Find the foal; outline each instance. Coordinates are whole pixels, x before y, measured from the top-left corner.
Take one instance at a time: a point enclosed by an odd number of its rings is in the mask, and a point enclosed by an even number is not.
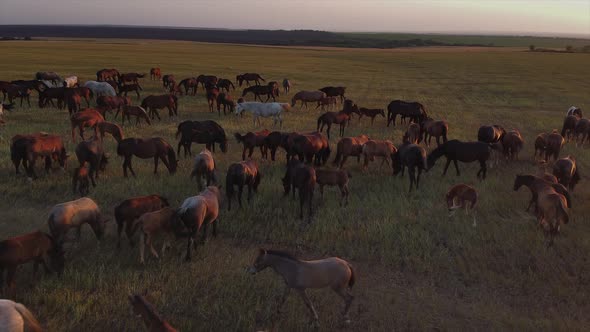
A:
[[[349,188],[348,187],[349,180],[352,176],[348,171],[341,169],[316,169],[316,181],[319,186],[321,197],[323,200],[324,186],[338,186],[341,192],[340,206],[342,206],[343,201],[346,199],[346,205],[348,205]]]
[[[466,215],[469,215],[469,209],[473,210],[477,204],[478,196],[477,191],[473,187],[463,184],[459,184],[454,186],[447,192],[446,197],[447,207],[449,211],[449,215],[450,217],[454,215],[456,209],[462,208],[466,210]],[[476,219],[474,211],[473,222],[473,227],[476,227]]]

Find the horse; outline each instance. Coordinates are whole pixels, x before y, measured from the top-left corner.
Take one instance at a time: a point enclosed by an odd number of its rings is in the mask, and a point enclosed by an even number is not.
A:
[[[259,74],[255,73],[245,73],[236,76],[236,81],[239,85],[239,87],[241,87],[244,80],[248,87],[249,86],[251,81],[254,81],[256,85],[260,85],[260,81],[266,82],[265,81]]]
[[[119,83],[118,94],[120,96],[124,95],[126,98],[128,94],[128,92],[135,92],[138,100],[141,98],[140,91],[142,91],[143,90],[139,84],[135,83],[129,84],[125,84]]]
[[[574,115],[568,115],[564,120],[561,132],[561,136],[565,138],[568,143],[574,136],[576,127],[576,126],[578,122],[580,119],[578,116]]]
[[[506,158],[511,160],[518,159],[518,154],[522,149],[524,145],[524,141],[521,134],[518,130],[513,130],[508,132],[503,136],[502,141],[503,153]]]
[[[209,109],[211,113],[215,110],[213,105],[217,102],[220,91],[217,87],[207,86],[206,91],[206,97]],[[219,104],[217,104],[217,109],[219,110]],[[221,115],[220,114],[218,110],[218,115]]]
[[[469,215],[469,210],[473,210],[476,206],[478,199],[478,194],[475,188],[472,187],[465,184],[457,184],[449,189],[445,196],[448,212],[449,210],[449,217],[453,216],[456,210],[461,208],[465,209],[466,215]],[[473,227],[476,227],[476,218],[474,212],[473,221]]]
[[[482,142],[464,142],[457,140],[450,140],[447,142],[442,144],[432,151],[427,157],[428,169],[432,168],[440,157],[445,156],[447,160],[443,173],[443,177],[445,175],[452,160],[453,161],[458,177],[460,174],[457,161],[468,163],[479,160],[480,168],[477,174],[477,178],[485,179],[487,171],[486,161],[490,158],[492,147],[490,144]]]
[[[50,81],[54,84],[56,85],[60,82],[63,81],[57,73],[53,72],[37,72],[35,75],[35,79],[38,80],[43,80]]]
[[[339,112],[327,112],[319,116],[317,120],[317,131],[321,133],[326,125],[327,127],[327,132],[328,140],[330,137],[330,131],[332,124],[339,124],[339,133],[341,138],[344,134],[344,131],[346,124],[350,119],[350,115],[345,113],[343,110]]]
[[[440,146],[440,138],[441,136],[444,144],[448,141],[447,137],[448,131],[448,124],[445,120],[436,121],[431,118],[427,118],[420,123],[421,131],[424,135],[424,141],[427,146],[430,146],[431,140],[433,136],[436,137],[437,146]]]
[[[271,97],[275,103],[276,101],[276,93],[275,89],[271,86],[267,85],[255,85],[253,86],[247,87],[243,90],[242,97],[245,97],[248,93],[252,93],[254,96],[254,100],[255,102],[258,98],[263,103],[261,95],[266,95],[267,97],[265,101],[263,102],[268,102],[268,101]]]
[[[105,133],[109,133],[117,142],[119,142],[124,139],[124,135],[123,130],[120,126],[115,123],[111,122],[104,121],[97,124],[97,127],[101,137],[101,139],[104,139]]]
[[[59,162],[61,168],[65,169],[68,156],[62,140],[60,136],[47,134],[37,134],[33,135],[16,135],[12,140],[11,153],[11,157],[18,175],[18,166],[23,159],[23,165],[27,172],[28,179],[36,179],[35,166],[36,159],[41,156],[45,161],[45,169],[48,173],[51,166],[51,159],[55,160]]]
[[[419,144],[422,140],[421,126],[419,124],[411,122],[403,136],[402,141],[406,142],[413,144]]]
[[[54,271],[61,275],[64,268],[64,255],[61,244],[51,236],[45,233],[38,231],[6,239],[0,242],[0,290],[3,286],[4,270],[7,270],[7,284],[8,288],[14,291],[16,285],[14,279],[18,266],[33,261],[33,276],[37,275],[38,265],[42,265],[46,273]],[[2,315],[0,315],[0,328],[2,328]]]
[[[579,146],[583,146],[585,140],[590,141],[590,120],[585,118],[582,118],[577,122],[574,133],[575,134],[576,146],[581,145]],[[579,138],[581,134],[581,139],[579,139]]]
[[[575,185],[581,180],[581,176],[577,166],[575,158],[568,156],[555,161],[553,165],[553,175],[557,178],[559,183],[573,192]]]
[[[243,144],[242,160],[246,160],[245,159],[246,150],[249,150],[248,158],[251,158],[255,147],[259,147],[260,149],[262,159],[267,159],[267,151],[266,147],[265,142],[266,137],[271,133],[266,129],[259,132],[249,132],[244,135],[240,135],[237,131],[234,135],[238,142]]]
[[[295,106],[297,101],[301,100],[301,109],[304,105],[307,109],[307,103],[310,102],[318,102],[322,99],[326,97],[325,93],[321,91],[300,91],[295,94],[292,98],[291,103],[291,107]]]
[[[322,111],[326,109],[329,110],[332,108],[336,108],[337,100],[339,100],[335,97],[325,97],[318,101],[316,108],[320,108]]]
[[[349,156],[357,156],[357,162],[360,162],[360,158],[362,154],[362,147],[370,138],[366,135],[361,135],[356,137],[348,137],[340,139],[337,144],[336,155],[333,164],[339,168],[343,168],[346,161]]]
[[[135,115],[136,119],[136,126],[139,125],[140,119],[144,119],[147,123],[148,125],[152,125],[150,119],[146,110],[140,106],[131,106],[125,105],[122,109],[122,124],[123,126],[125,122],[125,118],[127,118],[128,123],[131,124],[130,117]]]
[[[205,175],[206,181],[206,185],[209,186],[213,183],[217,185],[217,177],[215,173],[216,168],[214,159],[210,151],[206,149],[204,149],[195,157],[194,162],[194,166],[192,171],[190,175],[191,178],[196,177],[199,186],[199,190],[203,190],[203,186],[201,181],[201,177]]]
[[[346,87],[337,87],[328,86],[317,90],[324,92],[325,94],[326,92],[326,96],[331,97],[339,97],[341,102],[343,102],[345,98]]]
[[[70,116],[74,113],[81,109],[81,97],[77,94],[69,94],[68,96],[64,98],[65,100],[65,104],[67,105],[68,111]]]
[[[109,111],[117,110],[114,117],[116,119],[123,106],[127,105],[131,105],[131,100],[129,97],[117,96],[100,96],[96,98],[97,106],[104,110],[104,114],[106,115],[106,112]]]
[[[87,81],[82,85],[85,87],[90,89],[97,97],[102,95],[109,96],[116,96],[116,92],[114,88],[108,82],[100,81],[102,82],[92,81]]]
[[[66,77],[63,81],[63,86],[66,88],[71,88],[78,87],[79,85],[77,76],[68,76],[70,77]]]
[[[97,80],[98,81],[117,80],[119,80],[118,79],[120,75],[119,71],[115,69],[101,69],[103,70],[99,70],[96,74]]]
[[[221,105],[223,105],[224,116],[225,114],[226,116],[226,107],[229,107],[229,111],[230,113],[235,112],[236,103],[235,103],[233,99],[229,93],[219,93],[217,97],[217,106],[218,114],[220,117]]]
[[[44,90],[48,88],[49,87],[42,82],[43,81],[37,80],[12,80],[14,81],[6,82],[2,82],[2,84],[0,84],[0,90],[4,90],[4,87],[9,85],[12,84],[16,85],[33,90],[37,91],[39,93]]]
[[[582,111],[581,109],[575,106],[571,106],[568,110],[566,114],[566,116],[568,116],[572,115],[576,116],[580,119],[583,118]]]
[[[285,78],[284,80],[283,78],[282,85],[286,95],[288,94],[292,86],[292,84],[289,79]]]
[[[526,186],[531,192],[532,196],[526,209],[526,211],[529,211],[531,206],[537,203],[539,193],[543,191],[551,190],[564,196],[567,202],[567,206],[570,208],[572,207],[572,203],[570,195],[568,191],[562,184],[550,182],[542,178],[532,175],[524,175],[520,174],[516,176],[513,187],[513,191],[518,191],[521,186]]]
[[[20,105],[22,108],[23,104],[23,100],[27,101],[29,107],[31,107],[30,101],[30,97],[32,90],[26,87],[18,85],[12,84],[7,86],[2,90],[7,94],[10,105],[11,104],[13,104],[15,98],[20,98]]]
[[[361,107],[358,112],[359,116],[359,124],[363,115],[371,118],[371,125],[373,125],[374,124],[374,120],[377,115],[380,115],[385,118],[385,114],[383,109],[370,109],[362,107]]]
[[[132,157],[135,156],[142,159],[154,158],[154,174],[157,174],[158,160],[161,160],[167,168],[170,174],[175,174],[177,167],[176,155],[173,148],[164,139],[157,137],[144,139],[140,138],[130,138],[124,139],[118,143],[117,150],[117,155],[124,157],[123,169],[124,177],[128,177],[127,173],[127,169],[129,169],[134,177],[137,177],[132,167]]]
[[[319,186],[321,198],[323,201],[324,186],[338,186],[340,190],[341,194],[341,198],[339,203],[342,207],[344,200],[347,206],[349,202],[348,198],[350,190],[348,186],[349,180],[352,176],[348,171],[341,169],[315,169],[316,175],[316,182]]]
[[[129,295],[128,298],[132,307],[133,313],[137,316],[142,318],[146,327],[148,331],[155,332],[176,332],[177,330],[173,327],[165,320],[161,317],[153,307],[143,296],[139,295]]]
[[[70,118],[72,140],[75,144],[76,140],[75,135],[75,129],[78,128],[79,130],[79,135],[83,140],[85,139],[83,135],[85,127],[93,128],[95,137],[98,137],[98,124],[105,121],[103,116],[97,110],[93,109],[85,109],[73,114]]]
[[[545,161],[549,161],[550,157],[553,156],[554,160],[558,160],[561,149],[565,142],[564,138],[556,131],[558,130],[554,130],[547,136],[546,140]]]
[[[215,186],[210,186],[196,196],[190,197],[184,200],[184,201],[177,211],[177,215],[189,232],[187,251],[185,261],[191,261],[191,245],[195,243],[196,236],[199,230],[203,227],[203,234],[202,236],[203,242],[206,238],[208,224],[212,224],[212,234],[215,238],[217,234],[217,225],[219,217],[219,209],[221,197],[219,188]]]
[[[104,151],[102,141],[100,138],[95,137],[92,139],[87,141],[83,141],[78,144],[75,149],[75,153],[78,161],[81,167],[87,163],[89,166],[89,177],[94,187],[97,185],[95,179],[99,179],[99,171],[105,172],[108,159]]]
[[[492,125],[488,126],[481,126],[478,130],[478,136],[477,134],[478,141],[486,143],[496,143],[501,142],[503,137],[506,133],[505,129],[501,126],[497,125]]]
[[[545,160],[545,153],[547,146],[547,139],[548,133],[541,133],[536,137],[534,145],[535,149],[534,156],[533,155],[534,160],[538,156],[539,156]]]
[[[102,220],[101,212],[97,204],[90,198],[84,197],[76,200],[58,204],[51,209],[47,222],[51,234],[57,243],[61,243],[65,242],[67,233],[72,229],[76,230],[76,239],[79,243],[81,236],[81,226],[88,224],[92,229],[97,239],[100,241],[104,235],[106,220]]]
[[[278,131],[273,131],[267,135],[264,139],[264,145],[266,150],[270,150],[271,158],[272,161],[275,161],[276,152],[279,147],[283,147],[287,151],[286,142],[289,134]]]
[[[293,197],[295,197],[295,190],[297,189],[299,194],[300,208],[300,218],[303,219],[303,207],[306,201],[309,203],[309,215],[310,221],[312,215],[313,195],[316,183],[316,173],[314,168],[306,165],[301,161],[296,159],[288,160],[287,170],[285,175],[282,179],[284,190],[284,196],[288,196],[291,190],[293,191]]]
[[[145,74],[133,73],[123,73],[118,76],[119,86],[126,84],[128,82],[130,82],[134,84],[139,85],[139,78],[141,78],[145,77]]]
[[[39,100],[38,104],[40,109],[46,106],[49,101],[53,107],[62,108],[66,92],[66,88],[62,87],[55,88],[51,87],[44,90],[39,93]],[[56,104],[53,103],[53,99],[56,99]]]
[[[133,237],[135,230],[133,227],[135,220],[145,213],[156,211],[169,206],[169,203],[167,199],[158,195],[149,195],[147,196],[140,196],[127,199],[118,204],[114,209],[114,214],[117,225],[118,239],[117,248],[120,248],[120,240],[122,231],[124,227],[130,246],[134,246]]]
[[[197,82],[201,84],[204,90],[206,87],[207,86],[216,86],[218,81],[218,77],[214,75],[207,75],[201,74],[196,78]]]
[[[189,95],[189,91],[192,91],[191,95],[196,95],[198,86],[198,81],[194,77],[192,78],[188,78],[181,80],[178,84],[179,87],[184,87],[186,96],[187,95]]]
[[[157,211],[147,212],[140,216],[133,225],[134,230],[139,230],[140,237],[139,242],[140,260],[140,264],[144,265],[145,262],[144,257],[145,248],[149,247],[153,256],[159,259],[158,255],[152,244],[152,240],[158,235],[162,234],[165,239],[162,247],[161,254],[163,256],[166,248],[170,247],[175,237],[181,237],[183,232],[176,227],[181,224],[176,222],[176,210],[170,207],[165,207]]]
[[[409,117],[416,123],[420,123],[428,117],[425,107],[421,103],[417,102],[408,102],[400,100],[394,100],[388,104],[387,126],[389,126],[392,122],[395,127],[395,120],[398,114],[404,117]]]
[[[43,332],[41,325],[30,311],[22,304],[5,299],[0,299],[0,330],[10,332]]]
[[[81,197],[88,195],[90,186],[90,175],[88,166],[82,165],[79,167],[74,169],[72,182],[73,190],[73,194],[79,193]]]
[[[244,112],[248,112],[252,113],[253,117],[254,124],[256,127],[256,124],[260,125],[260,117],[273,117],[273,126],[275,126],[278,122],[281,129],[282,127],[282,112],[291,110],[289,104],[285,103],[274,103],[245,102],[237,104],[234,114],[240,115]]]
[[[222,92],[224,90],[229,93],[230,89],[235,90],[235,87],[231,80],[222,78],[218,80],[217,85]]]
[[[178,116],[178,98],[175,96],[170,94],[164,95],[150,95],[142,100],[141,107],[148,111],[151,115],[151,118],[154,119],[154,114],[160,121],[161,119],[159,115],[158,110],[159,109],[167,108],[169,112],[169,117],[172,117],[174,115]]]
[[[308,163],[312,163],[315,157],[315,165],[325,165],[331,152],[328,138],[319,132],[314,132],[305,134],[293,133],[287,137],[288,157],[297,155],[300,161],[304,160]]]
[[[206,144],[206,148],[215,153],[215,143],[218,143],[220,148],[223,153],[227,153],[227,138],[224,129],[219,124],[214,121],[208,120],[204,121],[184,121],[179,124],[175,136],[177,139],[180,135],[177,152],[178,156],[180,156],[180,150],[181,146],[184,147],[184,155],[188,154],[192,156],[191,149],[192,141],[201,144]]]
[[[230,165],[226,174],[226,194],[228,205],[228,211],[231,211],[231,202],[234,195],[234,186],[238,186],[238,192],[237,196],[239,205],[239,208],[242,208],[242,201],[241,199],[244,185],[248,186],[248,195],[247,199],[249,203],[252,197],[252,190],[256,193],[261,180],[261,174],[258,166],[256,162],[252,160],[244,161],[236,163]]]
[[[162,77],[163,86],[165,90],[167,89],[169,90],[175,86],[176,84],[175,76],[171,74],[167,74]]]
[[[419,182],[422,171],[427,171],[428,169],[426,152],[425,149],[418,145],[409,143],[404,143],[398,148],[397,152],[392,157],[393,176],[397,175],[401,171],[403,178],[405,167],[407,167],[410,180],[410,185],[409,192],[411,192],[414,182],[418,191],[419,186]],[[416,175],[416,168],[419,174]]]
[[[562,195],[551,190],[546,190],[539,193],[537,201],[537,218],[539,226],[543,228],[545,234],[550,236],[548,246],[552,246],[555,235],[559,234],[561,224],[567,224],[569,220],[569,217],[566,198]]]
[[[159,67],[155,67],[150,69],[150,79],[153,80],[160,80],[162,76],[161,74],[161,70]]]
[[[362,152],[364,159],[363,170],[367,170],[369,161],[373,161],[375,156],[382,157],[382,162],[380,166],[381,168],[385,162],[389,165],[389,159],[393,160],[394,156],[397,152],[397,149],[390,140],[369,140],[362,145]]]
[[[329,287],[343,299],[345,303],[343,314],[344,323],[349,324],[350,320],[348,313],[354,297],[351,292],[356,280],[356,272],[350,263],[338,257],[333,257],[317,260],[308,261],[300,260],[288,253],[281,251],[259,249],[258,255],[254,263],[248,270],[252,275],[270,267],[285,280],[285,289],[282,297],[277,307],[277,314],[280,314],[281,307],[287,299],[291,289],[296,289],[313,316],[314,322],[319,325],[319,317],[306,292],[307,288],[322,288]]]

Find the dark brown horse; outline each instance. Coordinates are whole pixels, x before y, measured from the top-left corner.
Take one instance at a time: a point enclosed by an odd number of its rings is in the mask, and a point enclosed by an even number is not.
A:
[[[161,70],[159,67],[155,67],[150,69],[150,78],[153,80],[160,80],[162,76],[161,74]]]
[[[195,95],[197,93],[198,81],[194,77],[192,78],[188,78],[181,80],[178,84],[179,87],[183,87],[186,95],[189,95],[189,91],[191,95]]]
[[[203,88],[205,89],[207,85],[212,86],[217,85],[218,80],[217,76],[213,75],[206,75],[200,74],[196,79],[197,83],[200,83]]]
[[[590,141],[590,119],[582,118],[580,118],[576,125],[574,134],[575,134],[576,145],[584,146],[584,141]],[[580,138],[581,135],[581,140]]]
[[[330,137],[330,130],[333,123],[339,125],[339,133],[341,137],[344,135],[344,130],[347,123],[350,119],[350,115],[343,111],[338,112],[327,112],[323,114],[318,117],[317,122],[317,131],[322,133],[324,126],[327,126],[327,132],[328,140]]]
[[[57,88],[48,88],[43,91],[39,93],[39,103],[38,101],[39,108],[43,108],[50,102],[53,107],[62,108],[63,104],[66,88],[62,87]],[[56,100],[56,104],[52,103],[54,98]]]
[[[165,90],[169,90],[175,86],[176,84],[175,76],[171,74],[167,74],[162,77],[163,86]]]
[[[309,213],[308,215],[311,222],[313,199],[313,195],[316,184],[316,173],[314,168],[306,165],[297,159],[293,159],[288,162],[286,173],[282,180],[285,194],[284,196],[288,196],[291,190],[293,191],[293,197],[295,197],[295,190],[298,190],[300,203],[300,218],[303,219],[303,206],[307,201],[309,205]]]
[[[397,175],[400,171],[403,178],[405,168],[407,167],[410,180],[410,193],[412,190],[413,184],[415,184],[417,189],[419,188],[419,184],[421,173],[428,170],[427,158],[425,149],[418,145],[409,143],[404,143],[399,147],[397,152],[392,159],[393,176]],[[417,171],[417,177],[416,174],[416,169]]]
[[[225,90],[227,92],[231,91],[230,90],[230,89],[235,90],[235,87],[231,80],[222,78],[218,80],[217,85],[221,91]]]
[[[266,136],[264,140],[265,148],[270,151],[272,161],[275,161],[276,152],[279,147],[283,147],[287,151],[289,150],[287,146],[287,141],[289,134],[277,131],[273,131]]]
[[[120,75],[119,71],[115,69],[104,69],[100,70],[96,73],[97,81],[99,81],[118,80],[118,79]]]
[[[268,85],[254,85],[256,86],[251,86],[244,89],[241,97],[245,97],[248,93],[253,93],[254,97],[255,102],[258,98],[262,103],[263,101],[261,96],[267,96],[266,100],[263,102],[267,102],[271,97],[275,103],[276,102],[276,98],[275,89],[272,87]]]
[[[548,135],[546,139],[545,160],[549,161],[552,156],[556,160],[558,159],[561,149],[565,142],[564,138],[556,131],[558,130],[553,130],[551,134]]]
[[[574,189],[577,183],[581,180],[581,176],[577,166],[576,159],[570,156],[567,156],[556,161],[553,166],[553,175],[558,179],[559,183],[573,192]]]
[[[99,171],[105,172],[108,159],[103,149],[102,139],[96,137],[90,140],[81,142],[76,146],[75,153],[80,166],[87,164],[89,165],[89,175],[93,186],[97,185],[95,180],[99,178]]]
[[[131,100],[129,97],[117,96],[99,96],[96,100],[98,107],[104,109],[106,115],[106,111],[112,111],[116,109],[115,118],[116,119],[123,106],[127,105],[131,105]]]
[[[287,142],[289,150],[288,156],[293,156],[297,155],[300,161],[306,161],[307,163],[311,163],[315,160],[315,165],[325,165],[329,157],[331,150],[330,151],[329,141],[327,137],[318,132],[315,132],[306,134],[292,133],[287,138]]]
[[[267,150],[265,142],[266,137],[271,133],[267,129],[257,132],[249,132],[244,135],[240,135],[238,132],[234,134],[238,142],[243,144],[242,160],[245,160],[246,156],[246,151],[249,150],[248,158],[251,158],[255,147],[259,147],[260,149],[262,159],[267,159]]]
[[[158,112],[159,109],[167,108],[169,112],[169,117],[172,117],[174,115],[178,116],[178,99],[176,96],[169,94],[164,95],[151,95],[143,99],[141,106],[151,114],[151,117],[153,120],[155,115],[159,120],[161,120],[160,116]]]
[[[431,140],[434,136],[436,139],[437,146],[440,146],[440,138],[441,136],[444,144],[448,141],[447,137],[448,131],[448,124],[445,120],[436,121],[431,118],[428,118],[421,122],[421,131],[424,136],[424,141],[427,146],[430,146]]]
[[[138,125],[140,120],[140,119],[144,119],[147,123],[148,125],[152,125],[150,119],[146,110],[139,106],[129,106],[125,105],[127,106],[123,106],[122,115],[122,124],[124,124],[126,117],[129,124],[131,123],[130,119],[131,115],[136,117],[136,125]]]
[[[11,84],[18,85],[29,89],[37,91],[38,93],[48,88],[48,87],[43,81],[35,80],[14,80],[9,83]]]
[[[231,115],[235,110],[235,106],[236,104],[232,97],[229,93],[220,93],[217,97],[217,105],[218,115],[220,115],[221,109],[221,105],[223,105],[223,110],[225,116],[226,114],[226,107],[229,107],[229,111]]]
[[[518,130],[508,131],[503,137],[502,140],[503,153],[506,158],[510,160],[514,160],[514,159],[518,160],[518,156],[519,152],[523,149],[524,145],[524,141],[521,134]]]
[[[570,115],[565,117],[562,128],[561,132],[561,136],[565,138],[568,143],[573,137],[574,139],[575,129],[577,124],[580,119],[578,116],[574,115]]]
[[[81,197],[87,196],[90,190],[90,175],[88,166],[82,165],[79,167],[74,169],[72,183],[74,196],[78,192]]]
[[[497,125],[492,125],[488,126],[481,126],[478,130],[478,141],[486,143],[496,143],[501,142],[503,137],[506,133],[505,129],[501,126]]]
[[[345,97],[346,87],[338,87],[328,86],[320,89],[318,90],[324,92],[329,97],[339,97],[342,103],[344,101]]]
[[[360,123],[362,116],[366,116],[371,118],[371,125],[373,125],[375,117],[378,115],[380,115],[385,118],[385,114],[383,109],[370,109],[362,107],[361,107],[358,112],[359,116],[359,121]]]
[[[395,100],[390,102],[387,108],[388,109],[387,122],[388,127],[392,122],[395,127],[395,120],[398,114],[404,117],[408,117],[416,123],[420,123],[428,117],[425,107],[421,103],[415,102],[408,102],[400,100]]]
[[[30,179],[36,179],[35,167],[35,163],[38,157],[45,159],[45,171],[49,172],[52,160],[56,161],[60,164],[61,168],[65,168],[68,156],[62,140],[60,136],[47,134],[35,134],[33,135],[17,135],[12,138],[11,153],[11,158],[15,166],[16,172],[18,175],[18,170],[21,160]]]
[[[167,168],[170,174],[175,174],[177,167],[176,155],[172,147],[164,139],[157,137],[145,139],[137,138],[127,138],[118,143],[117,150],[117,154],[125,158],[123,165],[124,176],[128,178],[127,169],[129,169],[135,178],[136,175],[132,167],[132,157],[135,156],[142,159],[154,158],[154,174],[157,174],[158,160],[161,160]]]
[[[181,146],[184,147],[184,154],[186,158],[187,153],[192,156],[191,147],[193,141],[200,144],[206,144],[206,148],[215,153],[215,143],[218,143],[220,148],[223,153],[227,152],[227,138],[224,129],[219,124],[214,121],[208,120],[203,121],[184,121],[179,124],[175,136],[178,139],[180,134],[177,153],[180,158],[180,150]]]
[[[252,197],[252,191],[257,192],[257,190],[261,180],[261,175],[257,163],[251,159],[247,161],[243,161],[236,163],[230,165],[226,174],[226,193],[228,205],[228,211],[231,211],[231,202],[233,198],[235,188],[233,186],[238,186],[238,194],[237,196],[240,209],[242,206],[242,201],[241,199],[244,185],[248,186],[248,203]]]
[[[260,81],[266,82],[265,81],[259,74],[255,73],[245,73],[236,76],[236,81],[241,88],[243,82],[244,82],[249,86],[250,86],[250,82],[254,81],[256,85],[260,85]]]
[[[120,248],[120,239],[123,228],[125,227],[126,235],[131,246],[134,246],[133,237],[135,229],[133,227],[135,220],[145,213],[157,211],[161,209],[169,206],[168,200],[162,196],[156,195],[149,195],[147,196],[142,196],[130,198],[123,201],[114,208],[114,214],[117,225],[118,239],[117,248]]]
[[[101,122],[105,121],[103,117],[100,112],[94,109],[88,108],[75,113],[70,117],[72,141],[75,143],[76,140],[75,135],[75,129],[78,128],[80,137],[84,140],[85,139],[83,134],[86,127],[94,129],[94,136],[98,138],[98,129],[97,125]]]
[[[539,156],[544,160],[545,156],[545,152],[547,147],[547,139],[548,133],[541,133],[536,137],[534,145],[535,149],[534,156],[534,158],[538,158],[536,157]]]
[[[133,73],[123,73],[118,76],[118,80],[120,84],[120,85],[125,84],[128,82],[130,82],[133,84],[139,85],[139,79],[145,77],[145,74]]]
[[[22,107],[23,103],[23,99],[27,101],[29,107],[31,107],[30,101],[30,97],[32,90],[26,87],[18,85],[12,84],[7,86],[2,90],[5,92],[8,97],[9,103],[13,103],[15,98],[20,98],[20,106]]]
[[[447,160],[443,173],[443,177],[445,175],[452,160],[453,161],[458,177],[460,174],[457,161],[468,163],[476,161],[480,162],[480,169],[477,174],[477,178],[485,179],[487,171],[486,161],[490,158],[492,147],[490,144],[482,142],[462,142],[458,140],[451,140],[440,145],[429,154],[427,159],[428,163],[428,169],[432,168],[440,157],[445,156]]]
[[[79,95],[75,94],[69,94],[69,95],[65,97],[65,103],[67,106],[70,116],[74,113],[81,109],[81,98]]]
[[[362,147],[370,138],[366,135],[361,135],[356,137],[350,137],[342,138],[337,144],[336,156],[334,160],[333,164],[341,168],[343,167],[346,161],[349,156],[357,156],[357,163],[360,162],[360,158],[362,154]]]
[[[62,84],[59,82],[63,81],[62,79],[57,73],[53,72],[37,72],[35,76],[35,79],[40,80],[51,81],[53,85]]]
[[[121,84],[120,82],[118,90],[118,95],[127,97],[129,91],[130,92],[135,92],[138,100],[141,98],[140,91],[142,91],[143,90],[140,85],[136,83],[128,84]]]

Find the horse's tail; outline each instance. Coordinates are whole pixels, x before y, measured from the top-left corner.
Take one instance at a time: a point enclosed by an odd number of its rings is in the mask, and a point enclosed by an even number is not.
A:
[[[243,142],[244,142],[245,135],[240,135],[240,134],[236,132],[237,133],[234,133],[235,138],[237,139],[238,143]]]
[[[181,133],[181,127],[183,123],[180,123],[177,128],[177,132],[175,134],[175,138],[178,139],[178,137]]]
[[[317,127],[316,131],[319,132],[320,128],[320,124],[321,125],[323,121],[323,117],[325,116],[322,115],[318,117],[317,122]]]
[[[23,305],[19,303],[15,303],[15,309],[21,316],[24,322],[24,330],[26,331],[39,332],[43,331],[43,330],[40,324],[31,312]]]
[[[424,105],[420,103],[417,104],[419,105],[422,112],[423,112],[423,116],[426,117],[428,116],[427,113],[426,109]]]
[[[351,290],[354,285],[356,280],[356,274],[355,270],[351,264],[347,262],[347,266],[349,267],[351,274],[348,282],[348,286]]]

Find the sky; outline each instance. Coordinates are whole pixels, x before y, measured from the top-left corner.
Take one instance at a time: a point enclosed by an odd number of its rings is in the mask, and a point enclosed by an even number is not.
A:
[[[170,26],[242,29],[308,29],[334,31],[382,32],[481,33],[567,35],[590,35],[590,0],[374,0],[155,0],[0,0],[0,24],[76,24]]]

